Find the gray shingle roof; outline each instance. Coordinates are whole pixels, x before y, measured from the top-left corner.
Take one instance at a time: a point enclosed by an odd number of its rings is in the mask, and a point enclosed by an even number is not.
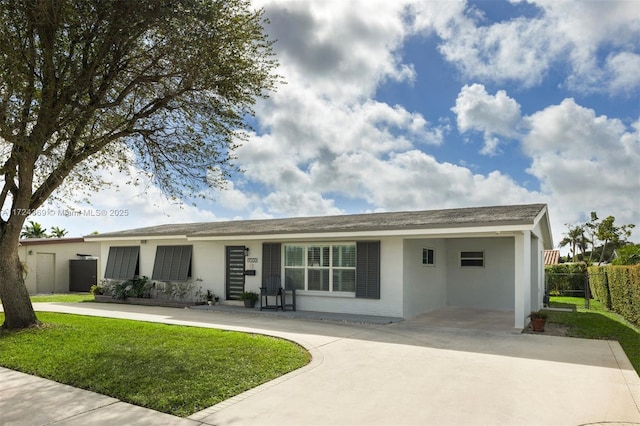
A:
[[[287,218],[259,220],[240,220],[234,221],[160,225],[150,227],[86,236],[87,241],[93,238],[184,236],[193,237],[224,236],[314,233],[349,232],[392,230],[427,229],[484,226],[515,225],[532,225],[536,217],[547,206],[544,204],[479,207],[437,210],[392,212],[329,216]]]

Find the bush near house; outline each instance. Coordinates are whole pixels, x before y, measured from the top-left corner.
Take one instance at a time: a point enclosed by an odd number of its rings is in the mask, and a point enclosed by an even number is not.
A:
[[[607,309],[611,310],[611,301],[608,284],[607,270],[609,266],[592,266],[588,268],[589,274],[589,281],[592,297],[602,303]]]
[[[565,264],[549,265],[545,266],[545,273],[547,281],[547,288],[551,296],[561,296],[565,295],[572,296],[576,296],[584,292],[585,286],[585,279],[587,268],[584,263],[572,263],[570,264]]]
[[[591,290],[594,298],[607,306],[608,309],[618,313],[631,323],[640,326],[640,265],[634,265],[630,266],[589,267]]]

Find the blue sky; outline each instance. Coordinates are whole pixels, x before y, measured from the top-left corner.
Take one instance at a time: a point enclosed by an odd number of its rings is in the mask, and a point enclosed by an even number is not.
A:
[[[555,243],[561,240],[566,224],[584,220],[594,210],[602,217],[614,214],[617,223],[640,223],[640,5],[637,1],[422,1],[258,1],[253,4],[264,8],[271,23],[266,29],[277,42],[275,48],[287,84],[256,106],[256,130],[238,153],[238,163],[246,172],[233,178],[225,191],[207,191],[212,200],[180,204],[163,199],[156,187],[110,189],[92,198],[92,204],[71,203],[75,208],[91,210],[126,210],[126,217],[64,216],[57,210],[36,219],[45,226],[64,226],[72,236],[166,223],[427,209],[543,202],[549,205]],[[111,178],[117,183],[126,180],[114,171]]]

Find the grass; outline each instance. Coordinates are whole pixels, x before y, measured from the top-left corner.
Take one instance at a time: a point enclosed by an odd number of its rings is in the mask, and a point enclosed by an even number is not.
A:
[[[70,303],[74,303],[94,301],[93,295],[89,293],[75,293],[71,294],[61,294],[39,295],[31,296],[30,298],[32,303],[62,302]]]
[[[615,340],[619,342],[636,371],[640,374],[640,328],[636,327],[623,319],[620,315],[609,311],[599,302],[594,300],[590,300],[590,309],[584,308],[584,299],[575,297],[551,297],[551,307],[563,307],[572,309],[572,312],[564,312],[548,311],[548,322],[560,324],[568,327],[567,335],[581,338]]]
[[[202,328],[168,325],[126,320],[40,312],[37,317],[46,325],[40,328],[14,332],[0,331],[0,365],[5,367],[117,398],[130,403],[175,415],[185,417],[307,364],[311,360],[308,352],[295,343],[266,336]],[[5,319],[0,312],[0,323]]]

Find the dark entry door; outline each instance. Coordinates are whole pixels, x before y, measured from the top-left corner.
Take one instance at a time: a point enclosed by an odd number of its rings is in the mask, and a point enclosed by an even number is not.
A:
[[[226,246],[226,298],[229,300],[240,300],[240,294],[244,291],[245,281],[245,277],[244,273],[245,269],[245,246]]]

